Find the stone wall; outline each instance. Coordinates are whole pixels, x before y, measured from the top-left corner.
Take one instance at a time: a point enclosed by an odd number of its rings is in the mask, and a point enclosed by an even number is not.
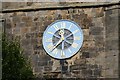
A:
[[[119,47],[119,35],[120,31],[119,33],[120,28],[119,24],[120,26],[120,24],[119,20],[120,16],[118,13],[119,13],[119,10],[118,9],[114,9],[112,10],[107,10],[105,15],[106,15],[105,19],[105,23],[106,35],[105,34],[106,39],[105,48],[106,54],[105,59],[106,57],[105,61],[107,62],[106,65],[106,69],[105,67],[106,71],[107,72],[111,74],[106,74],[107,77],[117,77],[118,73],[119,75],[118,70],[115,69],[119,68],[118,66],[119,64],[112,64],[117,62],[119,63],[119,61],[118,61],[120,48]],[[112,72],[114,73],[111,73]]]
[[[21,46],[24,50],[24,55],[28,58],[30,59],[33,69],[34,73],[38,75],[36,76],[42,77],[47,74],[48,75],[45,71],[50,72],[53,70],[53,66],[60,68],[60,65],[57,63],[60,61],[51,58],[51,57],[47,55],[43,48],[42,43],[42,37],[43,33],[47,26],[51,24],[53,22],[60,19],[66,19],[74,21],[80,25],[83,31],[84,36],[84,40],[83,45],[79,52],[73,57],[67,60],[69,66],[71,71],[68,75],[67,72],[65,76],[71,77],[88,78],[117,78],[118,76],[118,63],[119,49],[118,45],[119,41],[118,20],[118,9],[110,9],[118,6],[115,6],[117,5],[109,7],[105,7],[99,6],[101,7],[85,8],[70,8],[58,9],[54,9],[31,11],[27,11],[21,12],[23,11],[11,12],[3,13],[3,19],[5,19],[5,30],[9,38],[16,37],[21,42]],[[56,77],[60,77],[59,74],[49,74]],[[26,3],[21,3],[23,4],[18,4],[17,6],[22,6],[20,5],[24,4],[26,5]],[[32,3],[27,3],[27,6],[28,5],[32,5]],[[6,8],[6,6],[11,7],[11,5],[4,5]],[[57,4],[59,5],[63,5],[61,4],[55,3],[55,5]],[[3,4],[7,4],[9,3],[5,3]],[[80,3],[78,4],[83,4],[81,3]]]

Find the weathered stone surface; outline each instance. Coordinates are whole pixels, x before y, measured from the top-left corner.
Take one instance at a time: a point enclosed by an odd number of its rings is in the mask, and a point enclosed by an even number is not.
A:
[[[117,40],[107,40],[106,43],[107,43],[106,46],[106,50],[118,50],[119,48],[119,43],[118,45],[119,41]]]
[[[92,18],[92,22],[94,24],[90,27],[94,26],[95,27],[103,27],[103,25],[105,22],[104,21],[104,17],[100,17],[96,18]]]
[[[32,16],[23,16],[21,21],[24,22],[31,22],[32,20]]]
[[[95,35],[103,35],[103,28],[101,27],[90,27],[90,34]]]
[[[101,76],[101,70],[97,69],[93,70],[93,73],[94,77],[98,77]]]
[[[13,28],[12,32],[14,33],[12,34],[19,34],[20,32],[20,28],[18,27],[14,28]]]
[[[41,27],[39,27],[34,26],[30,28],[30,31],[33,32],[39,32],[39,28]]]
[[[31,44],[34,45],[36,45],[38,41],[36,40],[38,39],[33,38],[29,39],[31,40]]]
[[[12,19],[14,23],[18,23],[21,22],[21,17],[17,16],[14,16]]]
[[[23,12],[18,12],[17,11],[16,16],[25,16],[27,15]]]
[[[92,70],[85,70],[87,69],[84,70],[83,68],[82,72],[83,76],[88,77],[92,76]]]
[[[87,28],[88,28],[92,25],[91,20],[91,18],[87,16],[88,15],[83,12],[79,14],[72,14],[72,17],[74,21],[78,23],[81,27],[86,29]]]
[[[108,11],[107,12],[106,10],[105,15],[108,16],[112,14],[112,10]]]
[[[96,48],[90,48],[88,49],[89,53],[89,57],[91,58],[95,58],[100,54],[98,53]]]
[[[118,29],[119,31],[118,26],[118,16],[117,18],[116,13],[112,14],[112,10],[111,11],[107,11],[106,14],[106,19],[105,17],[106,21],[106,34],[107,32],[106,37],[106,45],[107,49],[106,47],[107,52],[109,50],[117,50],[118,48]],[[109,19],[107,18],[111,18],[111,22],[110,20],[111,23],[107,23],[109,22]],[[108,17],[107,14],[107,13],[111,13]],[[116,9],[115,11],[117,11]],[[114,29],[113,27],[114,25]]]
[[[95,41],[94,35],[84,35],[84,41]]]
[[[12,26],[10,22],[7,22],[6,24],[6,28],[10,29]]]
[[[78,59],[77,58],[74,62],[75,66],[77,64],[78,65],[82,65],[86,64],[86,60],[83,58],[87,58],[82,56],[82,58]]]
[[[119,35],[118,18],[117,9],[110,10],[104,11],[104,7],[98,7],[94,8],[90,7],[92,8],[82,8],[60,9],[31,11],[23,12],[18,12],[4,13],[3,18],[6,19],[6,32],[10,38],[11,40],[13,36],[15,36],[19,35],[19,40],[21,37],[21,47],[23,47],[25,51],[24,52],[25,56],[29,56],[30,59],[33,66],[33,70],[37,73],[41,74],[42,75],[43,70],[51,70],[55,71],[60,70],[60,67],[59,60],[53,60],[53,63],[48,63],[51,61],[51,57],[47,55],[45,51],[43,50],[42,41],[43,32],[44,32],[48,25],[57,20],[64,19],[66,19],[74,21],[82,28],[84,36],[84,40],[83,45],[79,52],[74,56],[71,58],[67,60],[70,68],[73,72],[69,73],[71,77],[90,78],[97,78],[101,77],[106,78],[110,78],[117,77],[118,75],[118,63],[117,65],[118,60],[119,46],[118,47],[119,41]],[[5,3],[9,5],[4,5],[5,8],[9,8],[16,7],[16,8],[26,6],[43,6],[47,4],[48,3],[40,4],[33,3],[19,4],[18,6],[18,3],[14,4],[15,5]],[[67,1],[65,4],[60,4],[63,5],[67,5]],[[48,64],[50,64],[50,66],[48,69]],[[51,3],[51,5],[56,5],[52,3]],[[57,75],[53,75],[56,76],[57,78]],[[76,72],[73,71],[76,70]]]
[[[20,22],[16,24],[16,27],[26,27],[26,23],[24,22]]]
[[[92,17],[100,17],[104,16],[104,8],[100,7],[102,8],[92,8],[91,13],[92,11]]]
[[[43,32],[33,32],[31,33],[27,33],[25,34],[26,38],[27,38],[30,39],[28,38],[34,39],[41,38],[43,34]]]
[[[84,41],[83,43],[83,47],[88,48],[94,48],[95,46],[95,41],[89,41],[91,40],[87,41]]]
[[[33,46],[33,50],[39,50],[43,49],[43,48],[42,44],[34,44]]]
[[[59,71],[60,69],[60,61],[56,60],[53,61],[52,71]]]
[[[29,28],[23,27],[25,28],[20,28],[22,29],[18,32],[20,32],[24,34],[24,33],[28,33],[30,31]]]
[[[30,50],[24,50],[23,56],[24,54],[25,58],[30,58],[32,54],[32,50],[28,49]]]
[[[91,56],[89,54],[91,53],[87,52],[83,52],[82,54],[82,58],[89,58]]]
[[[29,39],[22,39],[21,42],[22,45],[20,46],[23,46],[27,48],[28,45],[31,44]],[[30,46],[30,48],[31,48],[31,47]]]
[[[89,33],[89,29],[83,29],[83,32],[84,36],[90,36]]]

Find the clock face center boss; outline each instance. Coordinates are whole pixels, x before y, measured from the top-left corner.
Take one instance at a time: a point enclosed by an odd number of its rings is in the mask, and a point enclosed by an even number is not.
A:
[[[48,55],[49,55],[54,58],[59,59],[64,59],[69,58],[76,54],[78,52],[82,45],[83,41],[83,34],[82,30],[78,24],[72,21],[68,20],[58,20],[54,22],[49,25],[44,32],[43,37],[43,41],[42,39],[43,45],[43,46]]]

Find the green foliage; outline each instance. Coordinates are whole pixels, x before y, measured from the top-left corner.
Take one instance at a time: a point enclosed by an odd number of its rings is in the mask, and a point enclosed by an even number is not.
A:
[[[23,53],[23,52],[20,47],[20,43],[16,40],[11,40],[13,41],[6,39],[8,38],[4,35],[3,34],[2,41],[2,80],[33,80],[34,76],[31,68],[29,62],[28,64],[28,60],[24,58]]]

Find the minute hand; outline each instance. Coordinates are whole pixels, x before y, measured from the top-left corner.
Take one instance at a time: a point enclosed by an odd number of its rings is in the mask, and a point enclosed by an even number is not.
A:
[[[72,33],[71,33],[65,37],[65,39],[78,32],[78,30],[76,30]]]
[[[54,46],[51,52],[64,40],[64,31],[62,30],[60,30],[59,35],[61,35],[61,37],[57,44]]]
[[[73,34],[71,33],[65,37],[65,39],[71,36]]]

